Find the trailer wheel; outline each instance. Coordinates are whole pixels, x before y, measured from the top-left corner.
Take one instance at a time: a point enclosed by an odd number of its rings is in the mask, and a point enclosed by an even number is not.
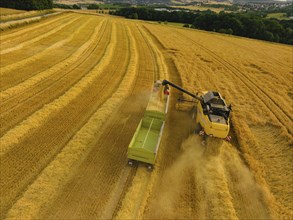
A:
[[[200,124],[201,123],[196,123],[194,130],[195,135],[196,134],[200,134],[199,133],[202,129],[202,128]]]
[[[134,166],[135,162],[132,160],[128,160],[128,165],[132,167]]]
[[[148,171],[152,171],[153,169],[153,165],[149,164],[147,167]]]
[[[199,133],[199,134],[202,138],[201,144],[204,146],[206,146],[208,137],[210,136],[208,135],[203,131],[205,130],[201,130]]]
[[[225,139],[227,142],[231,142],[232,137],[228,135]]]

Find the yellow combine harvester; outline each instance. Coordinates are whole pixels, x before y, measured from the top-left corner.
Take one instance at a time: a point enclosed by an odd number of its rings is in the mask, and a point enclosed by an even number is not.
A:
[[[194,102],[198,99],[197,108],[196,123],[200,125],[202,129],[200,132],[200,135],[207,136],[211,136],[224,139],[230,142],[231,138],[229,135],[230,125],[230,120],[229,118],[231,110],[231,105],[228,107],[225,101],[219,92],[210,91],[206,92],[199,96],[199,95],[191,93],[180,87],[166,80],[163,80],[162,85],[166,86],[169,85],[187,94],[195,99],[195,100],[189,100],[179,99],[179,102]]]

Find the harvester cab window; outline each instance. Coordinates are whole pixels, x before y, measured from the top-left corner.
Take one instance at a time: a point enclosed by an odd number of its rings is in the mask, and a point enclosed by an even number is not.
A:
[[[208,103],[209,101],[215,97],[213,93],[213,92],[210,91],[208,92],[207,93],[203,95],[203,99],[204,103]]]
[[[203,100],[202,104],[204,112],[204,114],[208,114],[208,115],[213,117],[211,118],[210,116],[211,121],[217,122],[224,123],[224,121],[228,120],[230,109],[228,108],[218,92],[209,91],[204,95],[203,96]],[[224,120],[219,120],[219,117],[223,117]]]

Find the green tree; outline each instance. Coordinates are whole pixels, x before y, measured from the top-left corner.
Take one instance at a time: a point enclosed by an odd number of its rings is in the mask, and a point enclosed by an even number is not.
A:
[[[134,13],[132,16],[133,19],[138,19],[138,13]]]
[[[53,0],[12,0],[1,0],[0,2],[0,6],[2,7],[6,7],[11,8],[25,10],[38,10],[51,9],[53,6]]]
[[[79,5],[75,4],[71,7],[74,9],[81,9],[81,7]]]
[[[229,34],[233,34],[233,30],[230,28],[226,29],[222,29],[222,28],[217,31],[220,33]]]
[[[100,8],[98,4],[92,4],[88,5],[87,9],[99,9]]]

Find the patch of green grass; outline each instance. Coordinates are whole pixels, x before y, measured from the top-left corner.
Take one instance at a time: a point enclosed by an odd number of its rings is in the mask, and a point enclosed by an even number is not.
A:
[[[162,24],[171,25],[172,26],[183,27],[184,23],[170,22],[162,22]]]
[[[267,16],[267,18],[275,18],[281,20],[289,20],[289,18],[287,17],[285,13],[269,13]]]

